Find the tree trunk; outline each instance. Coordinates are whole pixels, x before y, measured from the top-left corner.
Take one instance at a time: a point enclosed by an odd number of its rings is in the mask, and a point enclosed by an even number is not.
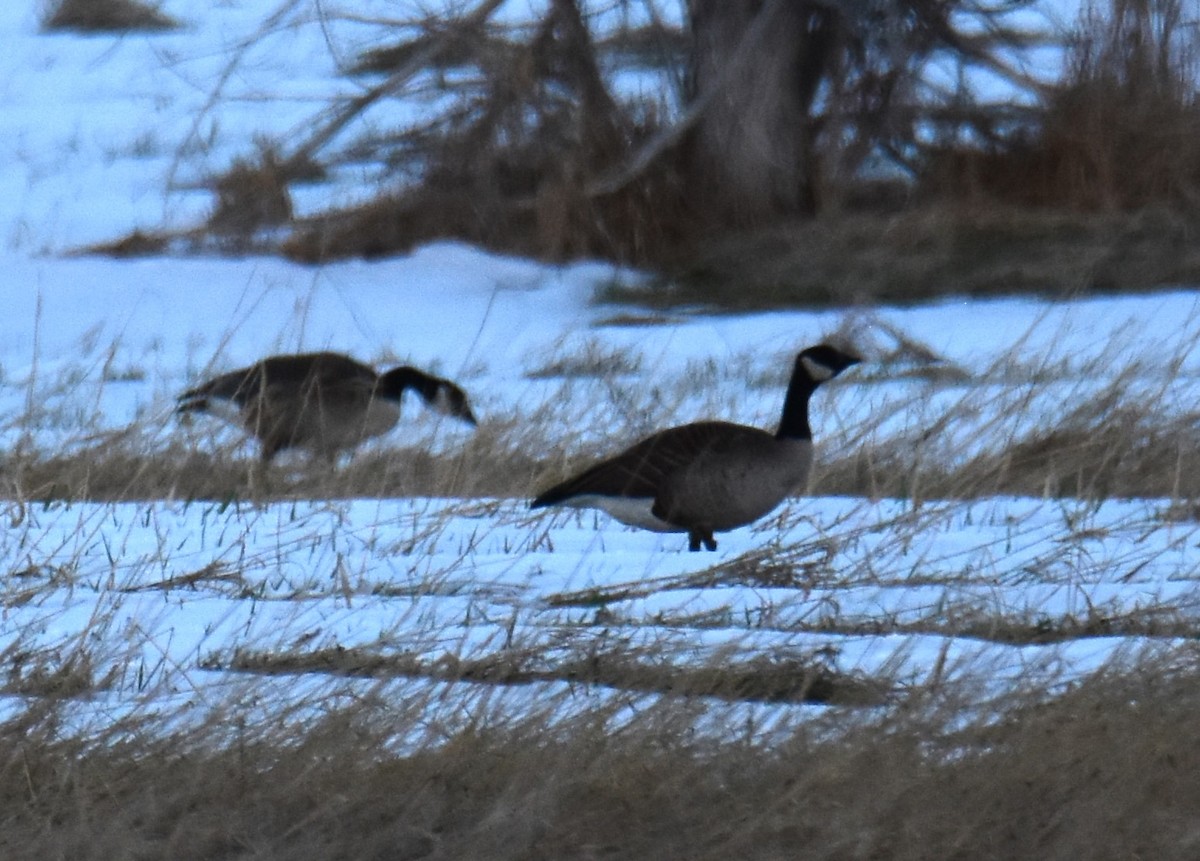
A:
[[[689,99],[710,99],[689,140],[685,158],[689,191],[707,219],[720,226],[747,227],[771,222],[782,216],[810,213],[816,208],[817,163],[813,150],[812,103],[829,57],[834,21],[831,13],[798,0],[688,0],[689,28],[693,40]]]

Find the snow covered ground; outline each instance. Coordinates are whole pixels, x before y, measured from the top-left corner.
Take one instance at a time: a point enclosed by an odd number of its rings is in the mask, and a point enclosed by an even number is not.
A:
[[[863,422],[875,437],[916,435],[950,404],[959,417],[941,436],[951,457],[996,449],[1075,399],[1136,369],[1136,379],[1165,415],[1193,413],[1200,374],[1200,307],[1193,289],[1056,304],[1020,299],[744,315],[676,314],[654,325],[622,325],[592,297],[607,281],[640,277],[596,262],[553,267],[442,242],[387,260],[306,267],[263,257],[112,260],[61,253],[143,227],[198,221],[212,203],[195,181],[243,152],[256,133],[293,135],[323,103],[362,85],[335,75],[341,57],[366,44],[371,28],[339,25],[331,50],[318,20],[296,27],[293,12],[268,36],[253,40],[264,18],[259,3],[166,4],[190,26],[177,34],[82,37],[38,34],[35,4],[9,4],[0,11],[0,253],[5,314],[0,315],[0,449],[52,453],[134,426],[143,445],[191,434],[191,445],[210,446],[236,431],[180,427],[171,416],[173,396],[204,373],[247,363],[272,352],[331,348],[381,363],[410,360],[461,381],[484,425],[551,411],[568,448],[613,447],[666,424],[703,416],[772,425],[792,353],[835,332],[852,339],[869,361],[817,395],[813,427],[828,446],[861,445]],[[541,690],[570,688],[554,668],[614,648],[679,666],[761,659],[808,663],[883,682],[890,692],[948,675],[977,679],[990,694],[1012,685],[1059,686],[1111,661],[1186,648],[1200,621],[1198,525],[1169,500],[1088,503],[1006,498],[921,504],[841,498],[797,499],[758,525],[723,536],[718,553],[687,554],[684,538],[635,532],[593,513],[528,513],[522,499],[302,501],[264,505],[164,502],[41,504],[20,499],[15,478],[0,476],[8,500],[0,511],[0,643],[6,711],[21,707],[55,668],[75,669],[85,653],[92,685],[77,701],[80,721],[104,721],[134,709],[169,711],[186,702],[217,709],[250,683],[261,709],[378,682],[299,672],[264,679],[230,671],[266,656],[324,655],[339,649],[403,660],[420,670],[520,651],[544,678],[508,693],[512,708],[528,707]],[[897,333],[925,346],[958,374],[947,377],[898,374]],[[453,447],[467,431],[440,429],[413,409],[414,421],[379,443]],[[364,173],[305,190],[302,207],[361,197],[377,177]],[[427,681],[403,677],[385,689],[400,698]],[[796,715],[813,706],[753,706]]]

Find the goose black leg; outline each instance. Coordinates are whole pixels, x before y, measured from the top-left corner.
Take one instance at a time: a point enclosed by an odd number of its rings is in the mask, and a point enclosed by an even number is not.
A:
[[[717,548],[717,543],[714,538],[711,530],[697,529],[689,530],[689,551],[696,552],[700,550],[702,544],[707,551],[715,551]]]

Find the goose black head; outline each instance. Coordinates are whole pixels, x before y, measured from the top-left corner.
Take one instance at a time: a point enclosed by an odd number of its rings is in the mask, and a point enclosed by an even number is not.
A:
[[[466,393],[457,385],[447,380],[438,379],[432,400],[427,399],[427,404],[436,412],[459,419],[472,426],[477,426],[477,421],[470,407]]]
[[[863,361],[860,357],[843,351],[829,344],[820,344],[803,350],[797,357],[797,370],[802,369],[814,384],[825,382],[850,367]]]
[[[776,433],[777,438],[811,440],[811,431],[808,418],[808,402],[817,387],[862,360],[857,356],[843,351],[828,344],[820,344],[801,351],[797,356],[789,383],[779,427]]]
[[[436,412],[459,419],[475,427],[477,423],[469,404],[468,397],[462,389],[451,381],[431,375],[412,367],[404,366],[391,369],[380,376],[376,392],[380,396],[399,400],[408,388],[416,391],[428,407]]]

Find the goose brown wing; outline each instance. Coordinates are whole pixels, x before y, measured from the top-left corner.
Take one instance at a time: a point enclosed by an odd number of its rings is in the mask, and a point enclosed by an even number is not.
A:
[[[732,445],[747,432],[758,433],[755,429],[724,422],[699,422],[669,429],[650,436],[621,453],[594,465],[582,473],[547,490],[532,501],[531,508],[555,504],[579,495],[616,496],[638,498],[655,498],[667,476],[687,465],[705,453],[722,449]]]
[[[341,354],[331,353],[310,353],[269,357],[251,366],[223,374],[183,393],[178,399],[183,403],[212,399],[226,399],[243,406],[253,403],[268,394],[301,395],[309,393],[316,389],[325,390],[341,387],[369,392],[377,378],[373,369]]]
[[[369,401],[380,378],[373,369],[346,356],[334,353],[319,353],[303,356],[312,360],[303,364],[283,362],[266,370],[265,376],[269,398],[316,398],[327,409],[337,409],[339,405],[355,408]],[[302,357],[279,357],[285,359]]]
[[[265,366],[265,377],[270,385],[295,386],[311,382],[316,385],[326,387],[337,385],[354,385],[373,386],[378,377],[374,369],[340,353],[323,352],[272,357],[260,363]]]
[[[182,407],[192,405],[203,409],[206,400],[213,399],[240,402],[258,397],[258,382],[262,376],[257,365],[220,375],[182,393],[178,399]]]

